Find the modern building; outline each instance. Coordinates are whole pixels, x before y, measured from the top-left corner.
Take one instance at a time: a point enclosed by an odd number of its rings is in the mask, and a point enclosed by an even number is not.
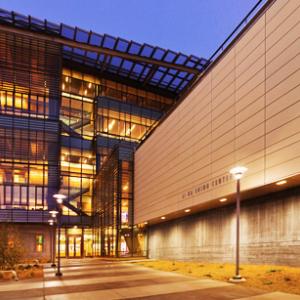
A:
[[[4,10],[0,10],[0,221],[18,227],[27,249],[27,256],[48,259],[54,256],[55,226],[50,226],[48,222],[51,218],[50,211],[58,209],[53,195],[59,193],[65,196],[60,221],[61,229],[60,250],[61,257],[74,257],[136,255],[146,255],[144,230],[133,226],[133,153],[138,144],[142,141],[191,85],[208,64],[206,60],[165,49],[96,33]]]
[[[56,226],[49,226],[50,211],[58,208],[53,195],[59,193],[65,196],[60,222],[62,233],[60,241],[62,257],[142,255],[158,258],[232,262],[234,260],[236,183],[228,171],[237,164],[249,168],[241,181],[241,261],[246,262],[300,265],[299,251],[300,243],[300,158],[300,97],[300,3],[295,0],[260,0],[244,19],[210,58],[205,59],[80,29],[6,11],[0,11],[0,221],[18,227],[27,245],[28,255],[48,259],[56,254],[54,244]]]
[[[215,53],[215,58],[201,75],[188,94],[138,148],[135,154],[134,216],[136,224],[147,223],[149,235],[149,256],[153,258],[184,259],[197,259],[201,261],[233,262],[236,236],[236,217],[235,213],[236,183],[228,171],[237,165],[249,168],[241,180],[240,256],[243,263],[266,263],[300,266],[300,226],[300,95],[300,2],[293,0],[278,0],[266,2],[246,25],[242,22],[242,30],[234,32],[232,37]]]

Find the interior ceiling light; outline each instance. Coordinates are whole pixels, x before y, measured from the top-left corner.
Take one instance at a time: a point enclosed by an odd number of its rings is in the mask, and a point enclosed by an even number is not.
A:
[[[183,211],[187,213],[191,211],[191,209],[186,209]]]
[[[126,134],[127,135],[128,135],[135,129],[136,125],[131,126],[133,127],[127,129]]]
[[[163,220],[167,218],[164,216],[161,217],[162,221]]]
[[[226,202],[227,200],[227,198],[222,198],[218,201],[222,202]]]
[[[287,183],[287,180],[283,180],[276,182],[276,185],[283,185]]]
[[[115,120],[112,120],[109,124],[108,129],[111,130],[112,130],[113,127],[115,123]]]

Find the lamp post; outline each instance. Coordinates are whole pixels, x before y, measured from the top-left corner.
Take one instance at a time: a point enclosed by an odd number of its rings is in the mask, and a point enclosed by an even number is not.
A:
[[[54,224],[56,223],[56,215],[58,212],[53,210],[49,212],[53,218],[48,220],[49,225],[53,227],[52,234],[52,241],[51,246],[52,244],[51,250],[51,254],[52,252],[51,258],[52,262],[51,267],[56,267],[55,260],[55,232],[56,232]]]
[[[63,275],[61,271],[61,263],[60,250],[60,246],[61,228],[61,221],[62,205],[65,198],[66,200],[66,196],[62,194],[54,194],[53,196],[55,199],[57,204],[58,210],[57,218],[58,230],[58,254],[57,269],[56,276],[61,276]]]
[[[237,182],[236,189],[236,261],[235,276],[234,276],[229,280],[232,282],[242,282],[246,280],[240,276],[239,272],[240,256],[240,180],[248,169],[242,166],[238,166],[233,168],[229,171]]]

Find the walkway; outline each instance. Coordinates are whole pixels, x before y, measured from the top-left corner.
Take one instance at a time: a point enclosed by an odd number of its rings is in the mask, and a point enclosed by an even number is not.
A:
[[[157,271],[139,266],[133,265],[127,262],[107,261],[99,259],[86,259],[82,260],[70,260],[64,261],[62,271],[64,276],[59,279],[54,276],[53,268],[45,268],[45,275],[43,280],[35,279],[16,282],[0,282],[0,300],[16,299],[31,300],[86,300],[101,299],[105,300],[114,299],[181,299],[203,299],[207,300],[214,299],[272,300],[300,300],[300,296],[277,293],[271,293],[267,294],[261,290],[251,289],[237,285],[227,283],[208,279],[197,279],[173,273]]]

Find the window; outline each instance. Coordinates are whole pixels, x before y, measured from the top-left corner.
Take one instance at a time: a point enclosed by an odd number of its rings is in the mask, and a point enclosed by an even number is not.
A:
[[[44,235],[40,234],[39,234],[37,235],[36,236],[36,252],[43,252],[44,244]]]

